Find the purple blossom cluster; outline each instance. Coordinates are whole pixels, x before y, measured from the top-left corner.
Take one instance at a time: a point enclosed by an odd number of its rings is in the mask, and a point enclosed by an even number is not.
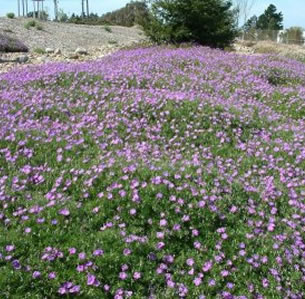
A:
[[[201,47],[174,49],[157,47],[118,52],[99,61],[76,64],[48,64],[0,74],[0,286],[6,295],[36,297],[74,296],[100,298],[305,298],[305,64],[275,56],[244,56]]]
[[[0,52],[28,52],[28,48],[27,47],[24,43],[17,39],[16,39],[4,34],[0,34]]]

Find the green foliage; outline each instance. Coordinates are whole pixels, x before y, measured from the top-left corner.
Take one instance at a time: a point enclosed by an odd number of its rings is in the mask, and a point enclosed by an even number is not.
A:
[[[31,27],[35,27],[37,24],[35,20],[31,20],[27,22],[24,26],[26,29],[30,29]]]
[[[36,27],[36,29],[40,31],[44,29],[42,25],[40,24],[38,24],[34,27]]]
[[[58,21],[61,22],[68,22],[69,18],[69,16],[62,10],[64,9],[59,9],[57,15],[58,13]]]
[[[115,45],[119,43],[115,40],[110,40],[109,39],[108,44]]]
[[[103,27],[104,30],[109,33],[112,33],[112,29],[108,26],[107,25]]]
[[[39,18],[41,20],[47,21],[49,18],[49,14],[45,11],[41,11],[40,14],[40,16],[36,10],[35,14],[35,16],[33,11],[32,11],[28,13],[27,16],[27,17],[32,18]]]
[[[139,24],[148,17],[148,9],[147,4],[143,1],[133,1],[122,8],[105,14],[101,16],[96,15],[98,14],[90,13],[89,17],[85,16],[79,16],[73,13],[68,21],[68,22],[73,23],[79,24],[102,25],[114,25],[125,26],[130,27],[136,24]]]
[[[149,37],[155,42],[160,43],[164,42],[169,43],[175,43],[192,42],[213,47],[223,48],[231,44],[237,34],[236,23],[234,17],[234,13],[231,9],[231,3],[223,0],[174,0],[170,1],[164,0],[155,0],[152,4],[149,16],[146,21],[141,24]]]
[[[33,51],[38,54],[45,54],[46,53],[44,49],[40,48],[35,48]]]
[[[256,29],[258,19],[256,15],[253,15],[252,17],[248,19],[246,23],[244,24],[243,29],[244,31],[248,32],[254,29]]]
[[[15,18],[15,14],[12,12],[8,13],[7,13],[6,17],[7,15],[7,18],[14,19]]]
[[[24,26],[25,28],[29,30],[31,28],[36,28],[38,30],[42,30],[44,29],[43,26],[34,20],[31,20],[27,22]]]
[[[258,19],[256,24],[256,28],[258,29],[267,30],[282,30],[283,28],[283,15],[281,11],[277,13],[277,9],[275,5],[271,4],[265,11]]]

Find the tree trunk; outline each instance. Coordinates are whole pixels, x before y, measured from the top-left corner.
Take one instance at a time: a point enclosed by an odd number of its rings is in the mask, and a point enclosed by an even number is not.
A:
[[[40,3],[41,2],[37,1],[37,7],[38,15],[38,19],[40,19]]]
[[[18,12],[18,17],[20,17],[20,0],[17,0]]]
[[[82,19],[84,17],[85,13],[84,4],[84,0],[82,0]]]
[[[26,18],[28,15],[28,0],[26,0],[25,5],[26,3]]]
[[[58,21],[58,5],[57,0],[54,0],[54,10],[55,20]]]
[[[86,5],[87,13],[87,17],[89,17],[89,0],[86,0]]]

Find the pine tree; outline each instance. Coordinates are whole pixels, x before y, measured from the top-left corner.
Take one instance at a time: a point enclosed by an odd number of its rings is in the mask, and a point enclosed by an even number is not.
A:
[[[153,0],[148,21],[144,25],[144,29],[146,33],[153,41],[158,42],[178,43],[189,42],[193,42],[214,47],[223,48],[231,43],[234,39],[237,33],[233,10],[231,8],[232,5],[230,1],[220,0]]]
[[[256,27],[258,28],[256,29],[267,30],[282,30],[283,28],[283,15],[281,11],[277,13],[277,9],[275,5],[271,4],[265,11],[261,16],[259,16]]]

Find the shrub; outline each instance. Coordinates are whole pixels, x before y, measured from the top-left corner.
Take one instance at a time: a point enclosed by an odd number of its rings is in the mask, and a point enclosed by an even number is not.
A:
[[[40,24],[38,24],[35,26],[37,30],[41,30],[40,31],[44,29],[42,25]]]
[[[0,34],[0,52],[28,52],[28,49],[26,45],[24,45],[24,43],[19,40],[8,36],[3,34]]]
[[[231,3],[223,0],[174,0],[170,1],[164,0],[153,0],[151,7],[149,17],[143,21],[142,25],[147,35],[154,41],[160,43],[172,43],[193,42],[213,47],[222,48],[231,44],[236,36],[237,32],[235,25],[234,15],[231,9]]]
[[[27,22],[24,26],[26,29],[30,29],[31,27],[35,27],[37,24],[35,20],[31,20]]]
[[[110,40],[109,39],[108,44],[114,45],[119,43],[115,40]]]
[[[8,12],[6,16],[8,17],[6,18],[14,19],[15,18],[15,14],[11,12],[9,14]]]
[[[103,27],[105,31],[111,33],[112,31],[112,30],[109,26],[105,26]]]
[[[44,49],[40,48],[35,48],[33,51],[38,54],[45,54],[46,52]]]

